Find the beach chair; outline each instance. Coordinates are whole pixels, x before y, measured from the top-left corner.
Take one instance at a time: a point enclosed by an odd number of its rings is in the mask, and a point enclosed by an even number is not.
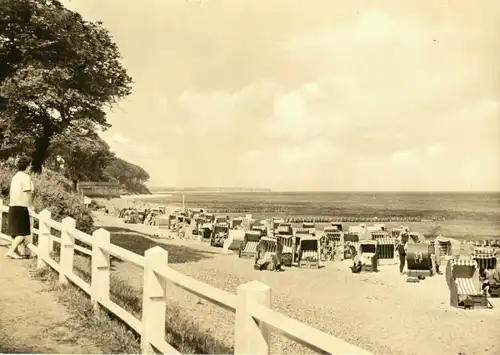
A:
[[[410,282],[413,281],[417,282],[424,277],[428,277],[433,276],[434,272],[433,263],[431,256],[434,252],[430,244],[424,243],[418,243],[408,242],[406,258],[407,264],[407,275],[410,280],[406,280]]]
[[[293,229],[291,224],[289,223],[285,223],[281,224],[276,228],[274,232],[275,236],[280,235],[293,235]]]
[[[250,258],[254,259],[257,255],[257,247],[262,236],[261,231],[257,230],[252,230],[254,231],[249,231],[245,232],[243,243],[242,243],[239,255],[240,258]]]
[[[319,239],[313,236],[301,236],[300,241],[300,247],[298,253],[298,264],[299,268],[320,268],[320,244]]]
[[[282,218],[277,217],[273,217],[271,223],[272,231],[274,234],[277,228],[280,224],[285,223],[285,220]]]
[[[214,222],[215,224],[222,223],[227,223],[227,219],[226,216],[219,215],[215,217]]]
[[[342,242],[342,232],[333,227],[325,227],[324,231],[324,235],[320,237],[320,261],[330,261],[334,260],[337,255],[337,251]]]
[[[299,255],[298,255],[300,248],[300,242],[301,238],[306,237],[306,238],[311,236],[308,228],[304,228],[300,227],[298,228],[294,228],[293,230],[293,234],[295,238],[295,245],[297,246],[296,259],[297,260],[299,259]]]
[[[255,260],[254,268],[258,270],[278,271],[281,270],[281,261],[280,259],[282,250],[282,246],[279,242],[277,238],[271,237],[262,237],[259,242],[257,246],[257,254]]]
[[[230,229],[228,235],[227,239],[224,242],[224,244],[223,249],[225,253],[234,252],[232,253],[237,253],[239,256],[244,240],[245,234],[245,230],[241,229]]]
[[[231,229],[235,229],[238,228],[243,225],[243,218],[235,218],[231,220]]]
[[[489,281],[489,291],[490,297],[495,298],[500,298],[500,269],[496,269],[494,270],[490,270],[490,274],[488,279]]]
[[[343,259],[353,259],[356,255],[359,248],[359,237],[358,233],[352,232],[345,232],[347,233],[343,233]]]
[[[292,233],[288,234],[289,235],[283,234],[278,234],[277,237],[278,243],[282,244],[281,258],[280,256],[281,264],[284,266],[291,267],[294,262],[296,250],[295,245],[295,239]]]
[[[486,293],[481,288],[479,276],[478,264],[475,260],[467,259],[457,259],[453,258],[448,261],[446,269],[446,278],[450,292],[450,306],[458,308],[491,308],[491,304],[488,302]]]
[[[389,233],[386,232],[381,230],[376,230],[378,231],[372,231],[370,234],[370,236],[372,240],[376,240],[380,238],[387,238],[389,237]]]
[[[436,243],[440,253],[441,259],[442,260],[443,260],[452,255],[452,245],[450,240],[446,238],[439,236],[435,238],[435,243]],[[461,244],[461,247],[468,245],[466,244]]]
[[[393,260],[395,257],[395,239],[391,237],[390,238],[387,233],[387,237],[383,238],[377,238],[376,241],[378,246],[377,247],[377,259],[380,260]]]
[[[267,228],[268,227],[264,226],[260,225],[261,226],[252,226],[251,230],[254,231],[259,231],[260,235],[263,236],[267,236],[268,233]]]
[[[229,224],[227,223],[215,223],[214,226],[210,242],[211,247],[218,247],[222,248],[224,244],[225,239],[228,237],[229,233]]]
[[[309,229],[309,233],[314,236],[315,234],[316,236],[316,230],[315,223],[313,222],[306,222],[302,223],[302,228],[304,228]]]
[[[363,240],[359,242],[359,243],[356,255],[353,259],[354,261],[354,266],[350,269],[354,272],[366,271],[371,272],[378,272],[377,251],[377,241],[371,240]]]
[[[480,269],[487,269],[491,270],[497,268],[497,252],[494,248],[484,247],[476,247],[473,252],[472,257],[477,263]]]
[[[343,223],[341,222],[331,222],[330,225],[340,231],[343,231]]]
[[[203,242],[210,242],[211,240],[213,229],[213,224],[211,223],[206,222],[200,227],[201,236],[200,240]]]

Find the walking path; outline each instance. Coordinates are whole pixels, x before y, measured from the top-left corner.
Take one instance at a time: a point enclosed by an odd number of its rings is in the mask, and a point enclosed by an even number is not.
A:
[[[52,292],[46,290],[47,285],[30,277],[29,268],[31,261],[27,260],[12,260],[5,257],[6,248],[0,247],[0,353],[45,353],[62,354],[67,353],[80,354],[91,353],[89,354],[103,353],[102,350],[93,346],[90,340],[82,338],[80,330],[75,328],[70,315],[64,305],[58,303],[56,295]]]

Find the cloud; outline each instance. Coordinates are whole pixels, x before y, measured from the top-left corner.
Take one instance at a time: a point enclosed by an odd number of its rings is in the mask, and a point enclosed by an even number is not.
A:
[[[168,185],[227,185],[265,186],[277,189],[329,189],[348,190],[421,189],[428,190],[481,188],[496,189],[500,188],[499,101],[498,84],[490,73],[499,55],[498,38],[492,35],[494,16],[454,3],[434,13],[424,5],[404,9],[400,6],[363,10],[353,5],[332,14],[326,3],[313,0],[284,7],[282,3],[222,1],[205,4],[202,12],[170,4],[175,11],[160,11],[160,1],[152,3],[158,11],[144,10],[131,4],[124,9],[109,5],[108,21],[137,12],[151,23],[151,30],[141,24],[122,32],[121,21],[109,25],[124,52],[124,62],[129,64],[135,83],[133,96],[111,115],[113,124],[108,137],[119,151],[145,167],[157,182]],[[128,32],[141,31],[134,43]],[[477,173],[463,171],[472,166]]]
[[[498,116],[498,101],[470,91],[470,87],[481,76],[458,59],[464,49],[452,42],[461,32],[451,25],[429,28],[404,17],[396,18],[383,13],[371,11],[361,15],[352,23],[292,38],[283,45],[291,55],[308,56],[312,66],[319,70],[313,74],[314,79],[303,83],[294,89],[286,90],[276,84],[258,82],[232,95],[221,93],[191,94],[191,122],[209,122],[214,129],[226,129],[234,135],[246,131],[237,128],[257,126],[256,134],[264,138],[258,150],[251,150],[249,164],[265,165],[276,174],[282,174],[286,179],[273,178],[276,184],[290,188],[319,182],[321,174],[332,174],[328,188],[333,188],[344,179],[338,177],[338,171],[326,168],[329,161],[333,166],[340,155],[343,162],[341,172],[347,176],[356,176],[355,182],[362,186],[370,185],[360,177],[358,169],[385,169],[392,173],[390,186],[399,186],[403,189],[433,189],[432,181],[427,184],[418,179],[424,169],[438,170],[440,165],[450,167],[450,172],[458,168],[456,159],[444,156],[446,152],[454,154],[444,148],[459,141],[479,142],[481,127],[490,127]],[[257,118],[244,109],[252,106],[251,101],[256,107],[265,102],[266,110]],[[300,165],[308,167],[308,171],[315,171],[307,178],[298,176],[297,169]],[[256,175],[253,180],[265,184],[269,177]],[[485,160],[481,169],[485,169],[492,162]],[[490,135],[490,149],[497,138]],[[464,180],[457,188],[467,188]],[[471,132],[470,124],[477,125]],[[443,184],[438,189],[448,187]]]

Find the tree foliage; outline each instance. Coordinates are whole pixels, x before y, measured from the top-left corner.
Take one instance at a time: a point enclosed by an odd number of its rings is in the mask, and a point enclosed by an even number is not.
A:
[[[128,191],[131,193],[147,194],[151,192],[143,185],[149,180],[150,176],[144,169],[137,165],[126,161],[123,159],[116,157],[108,164],[104,172],[104,174],[109,181],[116,182],[123,186]]]
[[[72,122],[86,120],[104,129],[109,126],[104,109],[130,94],[132,80],[120,63],[120,53],[107,30],[99,22],[95,23],[84,20],[79,13],[68,10],[58,0],[5,0],[0,3],[0,83],[0,152],[4,157],[23,151],[32,155],[33,171],[39,173],[48,155],[52,138],[64,132]]]
[[[94,229],[94,225],[91,212],[81,201],[80,196],[73,191],[70,182],[61,174],[46,169],[40,174],[34,176],[34,181],[35,189],[33,193],[33,203],[36,213],[46,209],[51,210],[53,219],[59,221],[68,216],[75,219],[77,228],[82,231],[88,233],[92,233]],[[13,166],[4,162],[0,162],[0,198],[8,198],[10,181],[16,170]]]
[[[105,178],[104,172],[109,163],[113,161],[114,155],[110,150],[109,146],[104,140],[99,137],[91,123],[87,121],[77,121],[68,126],[63,132],[54,136],[51,142],[50,158],[53,164],[52,169],[62,171],[67,178],[71,181],[76,191],[78,181],[103,181]]]

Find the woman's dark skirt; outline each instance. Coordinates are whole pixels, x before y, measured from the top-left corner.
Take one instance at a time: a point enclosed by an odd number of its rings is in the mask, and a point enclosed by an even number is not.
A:
[[[29,211],[27,207],[19,206],[10,206],[8,216],[8,233],[11,237],[22,236],[27,236],[31,234],[31,229]]]

